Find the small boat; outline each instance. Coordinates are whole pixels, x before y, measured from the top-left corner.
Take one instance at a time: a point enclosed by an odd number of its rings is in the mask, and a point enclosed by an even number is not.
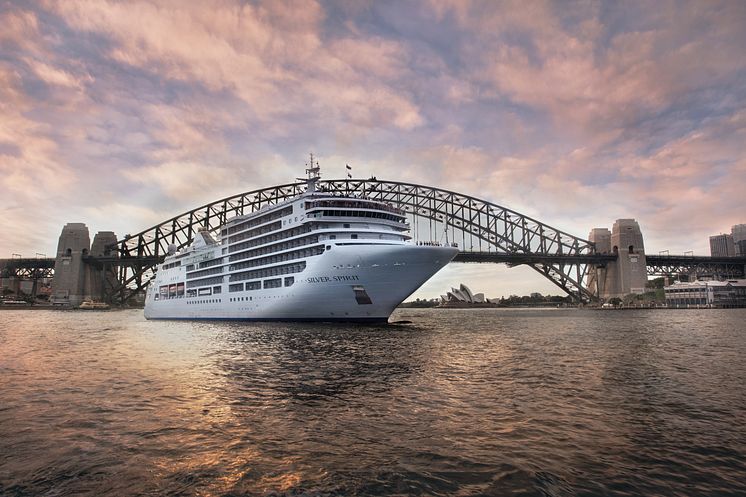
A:
[[[78,308],[84,310],[106,310],[110,308],[110,305],[102,302],[96,302],[92,300],[84,300]]]

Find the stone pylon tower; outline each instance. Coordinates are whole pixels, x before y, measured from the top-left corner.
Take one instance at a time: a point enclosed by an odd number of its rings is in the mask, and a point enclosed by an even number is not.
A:
[[[92,298],[97,301],[103,301],[107,291],[116,287],[117,283],[116,266],[107,264],[99,266],[89,266],[88,281],[88,287]],[[112,245],[116,245],[117,239],[115,233],[111,231],[100,231],[94,237],[91,247],[90,254],[94,257],[110,257],[116,255],[116,251],[111,251],[107,247]]]
[[[595,228],[591,230],[588,240],[595,244],[595,252],[601,254],[607,254],[611,253],[611,233],[609,229],[605,228]],[[587,287],[593,290],[599,297],[603,298],[606,290],[606,274],[607,268],[605,267],[596,267],[594,271],[589,271],[588,276]]]
[[[647,269],[643,238],[639,224],[633,219],[618,219],[614,224],[611,232],[605,228],[594,228],[589,236],[589,240],[596,242],[596,253],[611,253],[617,255],[617,259],[607,264],[606,268],[597,268],[596,272],[589,275],[588,280],[589,287],[595,288],[599,296],[605,300],[615,297],[621,298],[630,293],[644,294],[647,281]]]
[[[51,299],[52,303],[57,304],[76,306],[90,296],[86,291],[87,269],[81,258],[89,253],[90,245],[89,231],[84,223],[68,223],[64,227],[59,238],[55,266],[55,271],[52,283],[52,294]]]

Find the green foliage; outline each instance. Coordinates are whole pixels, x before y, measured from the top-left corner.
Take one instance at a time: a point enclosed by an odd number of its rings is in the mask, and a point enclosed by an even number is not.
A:
[[[648,280],[646,284],[646,288],[651,289],[663,289],[665,282],[665,278],[663,277],[658,277],[651,280]]]

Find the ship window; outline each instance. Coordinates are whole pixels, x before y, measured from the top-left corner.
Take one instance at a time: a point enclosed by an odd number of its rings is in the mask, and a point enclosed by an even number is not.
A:
[[[330,245],[326,245],[326,250],[331,250],[332,246]]]
[[[252,281],[246,283],[246,289],[247,291],[256,290],[260,290],[261,288],[261,281]]]
[[[216,286],[214,287],[213,288],[213,294],[220,294],[221,292],[221,288],[220,286]]]
[[[277,279],[272,279],[264,280],[264,287],[265,289],[272,288],[277,288],[282,286],[282,279],[280,278],[275,278]]]
[[[353,239],[357,239],[358,237],[358,235],[356,234],[352,234],[351,237]]]
[[[345,227],[343,228],[350,228],[350,224],[349,223],[345,223],[343,226]]]
[[[363,286],[357,285],[352,286],[352,287],[356,300],[359,305],[363,305],[372,304],[372,302],[369,296]]]
[[[243,283],[239,283],[237,284],[233,284],[229,285],[229,292],[238,292],[243,291],[244,287]]]
[[[336,235],[331,235],[330,234],[329,239],[333,240],[336,239]]]
[[[288,287],[293,285],[294,283],[294,277],[286,277],[284,280],[284,286]]]

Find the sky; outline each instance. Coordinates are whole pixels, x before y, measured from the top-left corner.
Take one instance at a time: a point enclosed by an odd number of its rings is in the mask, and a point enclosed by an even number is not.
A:
[[[348,163],[356,176],[416,183],[453,190],[505,206],[583,238],[594,227],[609,227],[619,218],[636,218],[643,230],[646,251],[709,255],[708,237],[746,222],[746,28],[746,1],[465,1],[461,0],[284,2],[197,1],[0,1],[0,257],[54,255],[61,227],[68,222],[86,222],[91,232],[135,233],[214,199],[294,180],[302,173],[309,151],[317,155],[325,178],[343,178]],[[493,265],[451,264],[414,295],[431,298],[462,282],[490,297],[536,291],[556,294],[560,291],[532,270]]]

